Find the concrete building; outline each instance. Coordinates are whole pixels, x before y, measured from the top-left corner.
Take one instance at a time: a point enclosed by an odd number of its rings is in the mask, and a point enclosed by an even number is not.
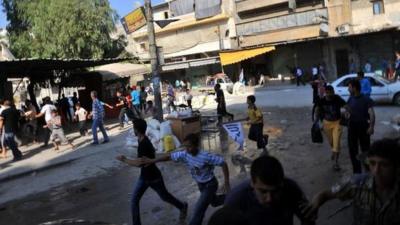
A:
[[[400,0],[359,0],[355,1],[349,0],[242,0],[236,2],[237,15],[235,19],[238,38],[240,48],[253,48],[261,46],[275,46],[276,50],[244,61],[240,64],[245,70],[247,77],[256,77],[261,73],[272,76],[283,75],[288,75],[293,67],[300,67],[309,74],[313,65],[320,64],[325,65],[325,71],[330,80],[349,72],[351,65],[359,69],[368,61],[373,65],[374,70],[379,70],[384,61],[389,62],[393,57],[393,51],[399,44]]]
[[[157,44],[163,56],[161,70],[161,78],[164,80],[176,81],[175,80],[189,79],[193,86],[205,84],[205,76],[218,73],[222,70],[218,55],[221,50],[228,49],[233,49],[237,47],[234,16],[235,10],[235,4],[233,0],[212,0],[208,1],[194,0],[172,0],[153,7],[154,19],[159,20],[174,19],[178,20],[162,28],[155,24],[156,40]],[[128,36],[129,44],[134,46],[133,49],[140,59],[145,60],[149,58],[147,28],[143,27]]]

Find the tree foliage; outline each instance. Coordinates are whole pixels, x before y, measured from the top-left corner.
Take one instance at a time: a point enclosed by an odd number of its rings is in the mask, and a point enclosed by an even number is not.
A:
[[[9,37],[11,50],[17,58],[92,58],[115,57],[122,53],[126,45],[126,41],[123,36],[119,36],[116,40],[111,38],[110,34],[114,31],[118,16],[114,10],[110,7],[108,0],[3,0],[3,6],[9,22],[7,29],[9,33]]]

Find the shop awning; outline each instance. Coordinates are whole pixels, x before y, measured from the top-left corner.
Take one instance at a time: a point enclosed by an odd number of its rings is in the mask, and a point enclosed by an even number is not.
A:
[[[112,80],[127,77],[136,76],[140,77],[140,80],[144,80],[143,75],[151,72],[150,65],[146,64],[121,63],[113,63],[115,64],[110,64],[101,66],[94,68],[93,72],[94,71],[99,72],[103,77],[103,81]]]
[[[185,69],[193,67],[203,66],[212,64],[216,64],[220,62],[219,61],[218,57],[207,57],[209,58],[204,58],[200,59],[190,60],[178,62],[168,63],[164,65],[162,65],[162,71],[170,71],[174,70]]]
[[[275,47],[262,47],[261,48],[247,49],[243,50],[224,52],[219,52],[221,64],[223,66],[232,64],[237,63],[256,56],[259,55],[275,50]]]

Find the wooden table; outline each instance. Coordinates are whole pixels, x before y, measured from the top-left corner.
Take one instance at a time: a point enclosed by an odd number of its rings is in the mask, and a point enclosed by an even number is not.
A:
[[[179,118],[169,118],[167,119],[171,121],[171,127],[174,134],[179,140],[179,141],[183,142],[187,135],[192,134],[196,134],[200,135],[201,133],[201,127],[200,116],[195,116]]]

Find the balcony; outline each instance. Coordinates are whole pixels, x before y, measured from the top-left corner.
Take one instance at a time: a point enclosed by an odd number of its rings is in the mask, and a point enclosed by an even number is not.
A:
[[[321,9],[311,10],[303,12],[296,13],[292,13],[287,15],[264,19],[248,22],[237,24],[237,36],[243,36],[254,35],[260,33],[268,32],[278,30],[293,28],[311,25],[315,25],[327,20],[328,18],[328,11],[325,7]]]
[[[284,3],[288,3],[289,0],[246,0],[238,2],[237,1],[236,7],[237,5],[237,12],[240,13],[257,9],[268,7],[275,5]]]

